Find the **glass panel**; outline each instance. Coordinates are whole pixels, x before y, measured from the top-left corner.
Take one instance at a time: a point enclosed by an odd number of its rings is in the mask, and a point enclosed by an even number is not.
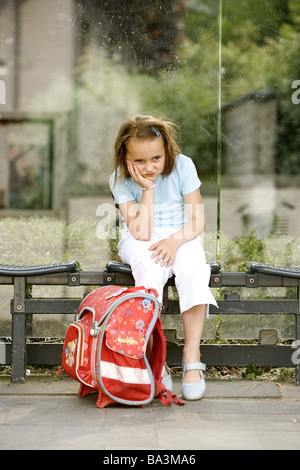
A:
[[[182,134],[181,148],[183,152],[194,160],[203,184],[202,190],[207,213],[207,235],[210,259],[215,261],[216,201],[216,176],[217,158],[216,149],[218,73],[218,2],[187,0],[142,2],[138,0],[125,1],[96,2],[82,1],[78,7],[77,21],[79,32],[78,56],[76,69],[78,81],[76,86],[78,131],[78,163],[84,171],[77,179],[77,190],[88,182],[90,186],[102,184],[107,192],[107,181],[113,165],[108,160],[117,129],[124,118],[139,113],[160,114],[174,121],[180,126]]]
[[[67,257],[80,253],[79,261],[84,269],[97,269],[104,267],[110,256],[109,247],[96,237],[97,207],[102,204],[111,204],[113,213],[114,209],[108,186],[108,180],[112,170],[112,147],[120,123],[129,116],[140,113],[162,114],[179,125],[182,132],[181,151],[194,160],[202,183],[202,194],[205,205],[207,227],[204,241],[208,261],[216,261],[217,203],[218,53],[219,43],[219,0],[153,0],[146,2],[139,0],[82,1],[66,0],[23,0],[16,2],[2,1],[0,9],[0,78],[6,87],[6,103],[3,112],[45,116],[50,113],[54,120],[54,129],[63,132],[57,118],[67,113],[69,128],[58,140],[54,134],[53,185],[53,200],[67,215],[66,224],[71,225],[72,234],[80,232],[78,246],[74,246],[75,238],[68,237],[68,229],[63,228],[60,239]],[[30,130],[30,143],[36,146],[26,160],[26,174],[30,174],[30,184],[23,190],[18,186],[10,204],[19,208],[45,208],[48,195],[42,195],[43,162],[47,161],[46,141],[39,142],[40,130],[36,134]],[[48,248],[47,261],[62,249],[55,250],[54,239]],[[12,162],[16,166],[19,142],[13,142]],[[25,245],[29,247],[31,224],[28,220],[27,241]],[[40,331],[40,319],[39,324],[31,326],[33,332]],[[47,321],[46,336],[51,336]],[[43,219],[43,227],[47,227],[48,219]],[[6,204],[8,208],[9,199],[6,195]],[[89,220],[83,224],[79,219]]]
[[[26,209],[39,210],[51,208],[52,155],[51,126],[47,123],[12,122],[0,121],[0,165],[1,169],[0,178],[0,209]]]
[[[251,260],[273,265],[290,266],[300,266],[300,223],[299,188],[300,176],[299,125],[300,119],[299,90],[300,6],[299,1],[243,0],[237,3],[233,0],[225,0],[222,10],[222,160],[220,225],[221,231],[221,262],[223,270],[246,270],[246,262]],[[222,320],[220,331],[222,337],[237,337],[237,330],[241,333],[245,325],[246,317],[235,318],[234,333],[229,316]],[[267,325],[278,328],[282,338],[289,338],[291,333],[288,319],[285,328],[283,320],[274,318]],[[258,337],[253,319],[248,318],[246,338]],[[296,295],[284,290],[272,291],[272,296]],[[249,295],[263,295],[260,291]],[[251,333],[250,323],[254,325]]]

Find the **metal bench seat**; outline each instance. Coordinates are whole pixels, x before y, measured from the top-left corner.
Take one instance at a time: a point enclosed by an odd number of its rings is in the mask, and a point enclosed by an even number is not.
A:
[[[248,264],[249,268],[249,272],[252,274],[258,273],[260,274],[264,274],[276,276],[287,277],[291,278],[300,279],[300,268],[296,268],[282,267],[272,266],[254,262],[249,262]]]
[[[131,274],[131,266],[122,262],[113,261],[109,261],[106,266],[107,271],[111,272],[115,272],[126,273]],[[215,262],[210,262],[212,263],[207,263],[210,265],[211,271],[212,274],[216,274],[220,272],[220,267],[219,263]]]
[[[55,274],[65,272],[72,272],[79,269],[79,265],[77,261],[67,261],[45,265],[36,265],[30,266],[12,265],[0,264],[0,276],[22,277],[33,276],[44,274]]]
[[[73,272],[79,270],[79,263],[73,260],[71,261],[60,262],[51,264],[26,266],[22,265],[12,265],[0,264],[0,276],[25,277],[30,276],[34,276],[42,274],[52,274],[66,272]],[[300,268],[292,267],[283,267],[267,265],[255,262],[249,262],[248,265],[250,274],[254,274],[256,273],[300,279]],[[129,265],[122,262],[113,261],[109,261],[106,266],[107,272],[116,272],[128,274],[131,274],[131,268]],[[215,262],[210,262],[211,273],[216,274],[220,272],[221,268],[219,263]]]

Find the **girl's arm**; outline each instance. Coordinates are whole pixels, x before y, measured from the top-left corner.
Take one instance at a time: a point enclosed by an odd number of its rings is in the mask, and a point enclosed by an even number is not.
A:
[[[205,224],[204,207],[201,194],[199,188],[197,190],[184,196],[185,209],[187,213],[188,218],[188,222],[177,232],[170,237],[178,238],[180,242],[178,246],[200,235],[204,232],[206,223]]]
[[[149,241],[152,233],[154,216],[154,183],[141,175],[136,166],[127,159],[127,166],[132,179],[139,184],[144,189],[142,195],[140,205],[135,201],[130,201],[119,205],[119,208],[127,226],[131,234],[138,240]]]
[[[188,218],[186,224],[171,236],[152,245],[149,249],[153,251],[152,258],[156,258],[155,262],[157,263],[161,262],[161,266],[169,267],[172,263],[177,250],[179,246],[188,241],[193,239],[202,234],[205,228],[204,206],[202,200],[201,194],[199,188],[197,190],[184,196],[184,203]]]

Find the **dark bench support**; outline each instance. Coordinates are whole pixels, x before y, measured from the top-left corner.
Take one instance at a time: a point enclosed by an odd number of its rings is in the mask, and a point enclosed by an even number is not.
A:
[[[54,344],[40,343],[26,344],[26,318],[36,314],[76,314],[81,299],[26,299],[26,289],[28,285],[96,286],[113,284],[130,286],[134,284],[130,270],[123,266],[115,267],[108,266],[108,270],[101,272],[92,272],[78,271],[76,262],[67,262],[49,266],[35,267],[10,267],[0,266],[0,285],[14,285],[14,297],[11,302],[12,324],[12,344],[0,344],[0,357],[5,364],[11,364],[12,368],[11,380],[15,383],[21,383],[25,381],[26,375],[26,365],[60,365],[63,344]],[[228,295],[223,299],[218,301],[219,310],[211,306],[211,313],[224,315],[231,314],[291,314],[295,316],[295,346],[226,345],[210,344],[201,344],[202,360],[209,366],[231,366],[242,367],[253,363],[259,366],[282,367],[295,367],[296,373],[296,384],[300,386],[300,364],[295,364],[292,360],[293,353],[300,347],[296,341],[300,341],[300,301],[299,297],[300,285],[300,274],[298,270],[274,268],[252,263],[248,273],[228,273],[219,271],[219,267],[215,263],[211,265],[212,271],[210,282],[211,287],[246,287],[250,288],[263,287],[293,287],[297,289],[297,300],[240,300],[236,294]],[[182,346],[171,342],[168,346],[168,354],[167,359],[171,367],[181,365]],[[165,309],[163,313],[179,313],[179,302],[168,298],[166,288],[164,298]],[[168,285],[174,285],[174,279],[170,279]]]
[[[12,366],[11,375],[12,382],[25,382],[27,357],[26,344],[26,313],[25,302],[26,282],[26,278],[22,277],[14,277],[14,298],[11,304],[12,322],[12,337],[13,339],[11,355],[11,362]]]

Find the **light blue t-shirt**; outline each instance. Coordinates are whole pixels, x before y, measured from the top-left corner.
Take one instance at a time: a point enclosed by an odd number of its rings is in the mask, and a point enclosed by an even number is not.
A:
[[[192,159],[179,153],[176,157],[175,167],[170,175],[163,178],[161,174],[155,179],[154,198],[155,205],[154,218],[154,227],[180,227],[187,222],[187,217],[185,212],[183,196],[192,192],[199,188],[201,183],[198,177],[196,169]],[[133,200],[140,204],[142,193],[141,186],[135,182],[131,178],[127,178],[124,182],[118,182],[114,185],[114,180],[115,172],[110,176],[110,188],[116,204],[120,204]]]

